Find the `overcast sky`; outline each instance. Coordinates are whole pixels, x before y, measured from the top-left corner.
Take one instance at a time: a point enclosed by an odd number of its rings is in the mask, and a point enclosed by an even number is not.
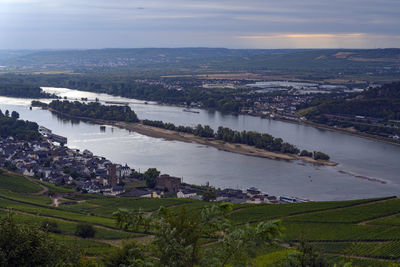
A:
[[[373,48],[400,47],[400,0],[230,0],[148,0],[142,1],[124,0],[0,0],[0,49],[76,48],[147,47],[199,47],[256,48]]]

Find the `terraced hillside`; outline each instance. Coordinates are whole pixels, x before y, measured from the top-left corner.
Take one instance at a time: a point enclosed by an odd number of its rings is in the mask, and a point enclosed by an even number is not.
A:
[[[252,223],[274,219],[280,219],[285,227],[280,245],[257,251],[257,256],[254,260],[254,266],[263,266],[273,263],[275,259],[285,257],[290,249],[284,248],[288,246],[296,246],[302,239],[316,246],[314,247],[335,262],[352,262],[354,266],[387,266],[393,263],[400,264],[400,200],[394,197],[374,199],[330,202],[317,202],[297,204],[267,205],[236,205],[229,218],[238,224]],[[32,178],[28,178],[4,172],[0,173],[0,216],[12,211],[17,222],[40,225],[45,221],[57,222],[59,232],[51,233],[56,239],[68,244],[72,244],[84,252],[87,256],[99,258],[121,246],[125,240],[137,240],[137,242],[145,242],[151,238],[151,233],[122,231],[118,228],[112,214],[117,208],[136,209],[141,208],[147,212],[151,212],[163,205],[177,211],[183,206],[189,211],[202,208],[210,203],[198,201],[175,199],[151,199],[124,197],[106,197],[88,194],[82,194],[66,189],[40,182]],[[83,239],[74,235],[76,225],[81,222],[90,222],[96,229],[96,235],[92,238]],[[204,239],[204,246],[219,246],[214,240]]]

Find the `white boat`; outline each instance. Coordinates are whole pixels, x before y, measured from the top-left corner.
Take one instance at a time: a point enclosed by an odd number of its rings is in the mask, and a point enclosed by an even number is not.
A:
[[[186,108],[182,110],[185,112],[189,112],[198,114],[201,112],[197,111],[196,111]]]
[[[110,104],[123,105],[129,105],[129,102],[117,101],[105,101],[106,104]]]

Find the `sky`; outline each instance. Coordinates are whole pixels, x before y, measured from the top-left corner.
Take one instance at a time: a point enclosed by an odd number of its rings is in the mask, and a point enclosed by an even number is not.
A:
[[[119,48],[158,47],[215,47],[240,48],[374,48],[400,47],[400,0],[231,0],[146,0],[142,1],[128,0],[0,0],[0,49],[58,49]]]

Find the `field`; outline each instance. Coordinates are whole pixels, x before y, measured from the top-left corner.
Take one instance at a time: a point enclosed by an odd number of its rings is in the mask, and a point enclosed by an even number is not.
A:
[[[19,193],[33,193],[41,190],[41,187],[38,185],[30,182],[26,179],[20,176],[16,175],[8,174],[3,172],[0,174],[0,178],[1,190],[6,190]]]
[[[315,202],[296,204],[287,204],[275,205],[269,204],[252,205],[248,204],[236,205],[229,218],[237,224],[252,223],[274,219],[282,220],[284,228],[282,239],[283,244],[295,245],[303,239],[312,245],[319,251],[334,262],[352,262],[353,266],[387,266],[392,263],[400,263],[400,200],[394,197],[346,201]],[[59,232],[53,234],[56,239],[73,246],[91,257],[102,257],[121,245],[127,240],[136,240],[140,243],[149,238],[148,234],[123,231],[116,226],[116,221],[111,214],[119,208],[132,209],[142,209],[148,213],[157,210],[160,206],[169,207],[175,212],[183,208],[190,212],[211,204],[205,202],[181,199],[152,199],[125,197],[106,197],[88,194],[80,194],[68,189],[58,187],[14,174],[1,173],[0,178],[0,216],[4,216],[11,211],[15,219],[20,223],[35,224],[40,226],[45,221],[52,221],[57,223]],[[258,251],[253,261],[253,266],[273,265],[281,259],[287,257],[288,253],[293,253],[293,249],[279,246],[263,248]],[[95,227],[96,231],[94,238],[88,239],[79,238],[74,235],[76,225],[81,222],[89,222]],[[58,198],[60,204],[55,208],[54,203],[54,197]],[[203,239],[205,244],[216,240]]]

